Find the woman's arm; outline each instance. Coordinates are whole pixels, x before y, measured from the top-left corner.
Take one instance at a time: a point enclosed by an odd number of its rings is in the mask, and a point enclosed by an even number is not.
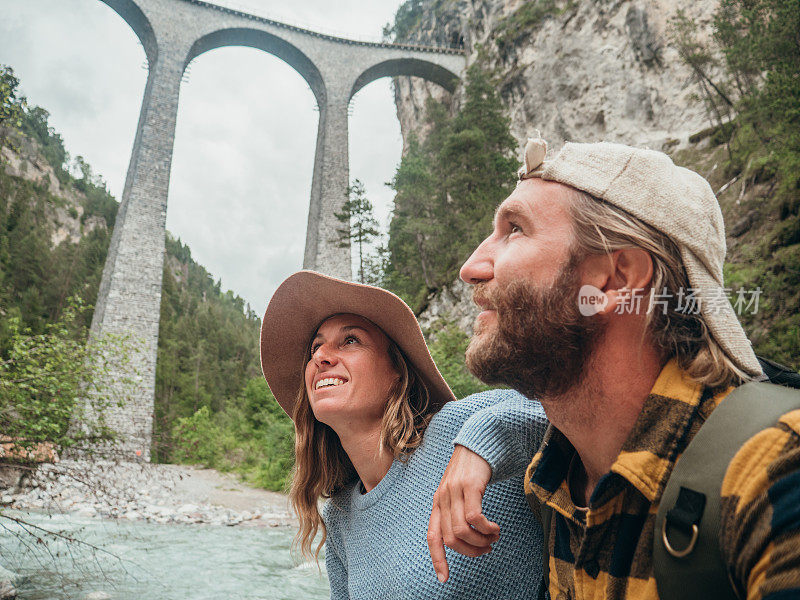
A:
[[[325,553],[325,560],[331,593],[330,600],[349,600],[349,593],[348,576],[344,554],[340,524],[340,520],[343,514],[343,509],[338,505],[335,497],[327,500],[322,507],[321,514],[326,530]]]
[[[325,563],[330,591],[330,600],[350,600],[349,583],[346,556],[344,549],[342,530],[340,528],[343,509],[336,504],[336,497],[326,501],[322,508],[321,514],[326,528],[326,539],[324,548],[325,556]]]
[[[326,544],[325,553],[326,568],[330,586],[330,600],[349,600],[348,581],[347,571],[343,562],[329,540]]]

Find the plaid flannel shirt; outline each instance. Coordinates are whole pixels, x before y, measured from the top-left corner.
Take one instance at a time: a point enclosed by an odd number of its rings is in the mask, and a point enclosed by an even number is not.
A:
[[[576,451],[564,436],[551,425],[525,476],[525,491],[553,508],[550,537],[550,593],[553,600],[658,599],[652,556],[655,517],[665,485],[676,461],[711,412],[733,388],[712,396],[704,387],[690,380],[672,360],[664,367],[646,401],[634,427],[609,472],[596,485],[587,508],[576,508],[568,488],[568,470]],[[741,598],[779,600],[800,597],[800,410],[787,413],[775,425],[759,432],[740,448],[727,469],[722,488],[720,545],[730,576]]]

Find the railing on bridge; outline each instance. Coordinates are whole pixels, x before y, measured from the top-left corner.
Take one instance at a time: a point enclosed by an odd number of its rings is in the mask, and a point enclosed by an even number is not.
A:
[[[384,48],[395,48],[427,52],[463,55],[466,50],[462,47],[450,47],[388,42],[377,37],[370,40],[355,38],[348,38],[346,33],[329,31],[315,26],[302,26],[288,23],[254,13],[252,8],[229,2],[224,5],[217,4],[201,0],[182,0],[189,3],[224,12],[241,17],[254,20],[301,33],[345,44],[379,47]]]

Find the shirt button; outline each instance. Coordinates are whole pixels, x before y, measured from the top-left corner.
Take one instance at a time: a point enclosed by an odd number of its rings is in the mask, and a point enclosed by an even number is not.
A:
[[[592,579],[596,579],[599,573],[600,569],[598,562],[594,559],[590,559],[585,563],[583,567],[585,571]]]

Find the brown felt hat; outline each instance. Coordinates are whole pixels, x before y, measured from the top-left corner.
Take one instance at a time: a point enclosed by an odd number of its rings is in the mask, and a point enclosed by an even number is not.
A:
[[[431,404],[435,411],[455,397],[433,361],[416,318],[410,308],[396,295],[380,288],[346,281],[311,271],[300,271],[287,278],[278,288],[271,299],[265,313],[261,329],[261,363],[264,376],[275,398],[291,418],[300,386],[305,384],[303,378],[307,353],[312,337],[324,320],[336,314],[355,314],[370,320],[395,342],[421,375],[429,391]]]

